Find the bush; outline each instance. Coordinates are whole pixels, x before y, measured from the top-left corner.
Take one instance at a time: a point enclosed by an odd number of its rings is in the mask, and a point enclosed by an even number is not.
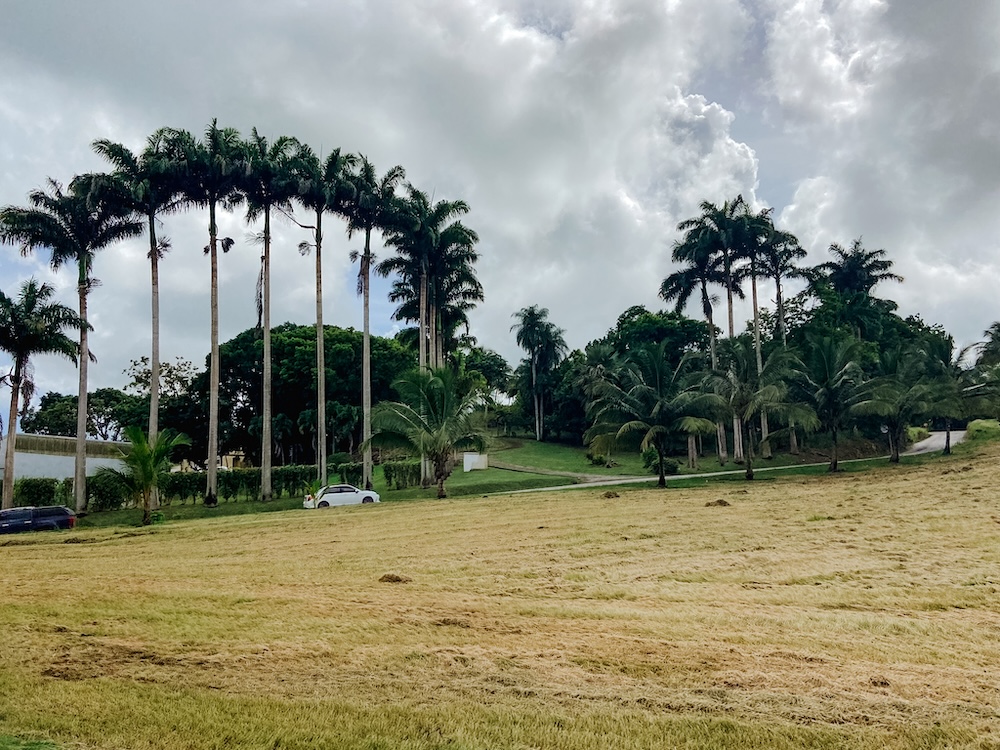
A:
[[[97,512],[120,509],[124,505],[135,500],[119,478],[112,474],[100,474],[87,477],[86,487],[87,505],[88,511]]]
[[[641,453],[644,467],[655,474],[659,474],[658,457],[658,453],[654,447],[649,447]],[[666,457],[663,463],[665,475],[675,475],[679,473],[680,463],[672,458]]]
[[[980,441],[1000,439],[1000,425],[997,420],[987,420],[979,419],[971,422],[967,425],[966,432],[966,439],[972,441]]]
[[[387,486],[399,490],[419,485],[421,480],[421,461],[391,461],[383,462],[382,466]]]
[[[351,453],[342,452],[339,452],[328,455],[327,462],[328,468],[333,469],[335,472],[341,464],[354,462],[354,458]]]
[[[358,462],[340,463],[335,470],[339,473],[341,483],[350,484],[356,486],[360,486],[363,476],[363,463]]]
[[[24,477],[26,478],[16,479],[14,483],[14,506],[46,506],[54,504],[56,500],[57,489],[59,484],[58,480],[51,478]]]
[[[606,459],[603,455],[594,453],[590,451],[586,452],[586,457],[591,464],[597,466],[606,466]]]
[[[287,465],[274,468],[272,472],[272,488],[275,496],[287,495],[291,497],[306,492],[309,485],[316,477],[316,465]]]
[[[160,487],[161,502],[168,502],[174,499],[185,502],[189,499],[194,503],[204,491],[206,480],[204,473],[186,472],[172,472],[161,478]]]

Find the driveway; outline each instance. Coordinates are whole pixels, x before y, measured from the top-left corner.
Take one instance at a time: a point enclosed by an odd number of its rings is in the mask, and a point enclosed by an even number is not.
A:
[[[936,431],[931,433],[928,438],[913,445],[909,450],[905,451],[904,455],[916,455],[938,451],[943,451],[945,447],[946,435],[946,431]],[[966,435],[965,430],[951,430],[951,445],[953,446],[963,441]]]

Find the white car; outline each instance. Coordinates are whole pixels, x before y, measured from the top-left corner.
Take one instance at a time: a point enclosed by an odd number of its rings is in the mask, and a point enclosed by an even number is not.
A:
[[[375,503],[381,502],[379,494],[370,490],[362,490],[347,484],[325,486],[314,495],[307,495],[303,503],[303,507],[309,509],[345,505]]]

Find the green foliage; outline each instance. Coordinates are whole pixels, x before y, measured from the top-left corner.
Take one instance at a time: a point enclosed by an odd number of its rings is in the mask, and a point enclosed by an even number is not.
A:
[[[47,478],[26,477],[14,480],[14,506],[43,506],[52,505],[55,501],[59,483],[57,479]]]
[[[86,490],[87,494],[87,510],[93,512],[100,512],[121,509],[125,504],[135,502],[138,498],[137,493],[129,489],[119,475],[113,472],[101,472],[87,478]]]
[[[659,470],[659,457],[655,448],[651,446],[643,451],[641,455],[643,466],[652,473],[658,474]],[[663,469],[665,475],[677,475],[680,469],[680,465],[678,461],[672,458],[666,457],[663,460]]]
[[[290,497],[305,493],[308,489],[309,484],[315,479],[316,467],[312,465],[286,465],[272,469],[272,485],[274,494],[277,498],[284,494]]]
[[[328,465],[335,469],[341,464],[353,462],[353,458],[352,454],[344,452],[331,453],[328,459]]]
[[[161,502],[166,503],[174,499],[184,502],[188,500],[194,502],[204,491],[206,483],[205,474],[194,472],[172,472],[161,478],[160,488],[160,496]]]
[[[978,419],[969,423],[966,429],[966,440],[971,441],[993,441],[1000,440],[1000,423],[994,419]]]
[[[421,461],[386,461],[381,464],[386,484],[396,490],[400,490],[419,485],[421,477]]]
[[[129,494],[141,500],[143,509],[143,525],[149,524],[152,510],[153,493],[159,486],[162,479],[168,475],[171,467],[171,454],[176,446],[191,444],[186,436],[167,429],[158,433],[155,442],[150,443],[147,434],[138,426],[131,426],[124,429],[130,445],[124,452],[121,459],[123,466],[121,470],[104,467],[98,470],[97,476],[116,477],[128,490]]]
[[[336,470],[339,474],[341,483],[350,484],[356,486],[360,486],[363,475],[363,463],[359,462],[348,462],[337,465]]]

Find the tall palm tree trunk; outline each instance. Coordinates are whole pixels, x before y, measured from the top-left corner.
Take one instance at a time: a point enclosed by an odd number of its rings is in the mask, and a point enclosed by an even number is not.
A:
[[[158,249],[155,228],[155,215],[151,213],[148,217],[148,227],[150,244],[151,292],[151,349],[150,372],[150,405],[148,431],[148,442],[155,446],[158,432],[159,392],[160,366],[159,327]],[[159,508],[159,495],[157,486],[152,488],[151,508]]]
[[[373,463],[370,442],[372,433],[371,420],[371,375],[369,311],[370,301],[370,229],[366,229],[364,255],[362,262],[363,322],[362,381],[363,439],[363,483],[365,489],[372,489],[372,482]]]
[[[86,480],[86,456],[88,367],[89,359],[87,316],[87,302],[89,279],[85,263],[82,259],[79,264],[79,274],[78,287],[80,318],[84,323],[80,329],[79,378],[76,448],[74,474],[74,487],[75,509],[78,514],[85,511],[87,501]]]
[[[831,462],[829,468],[830,473],[839,471],[839,466],[838,459],[839,455],[838,446],[838,430],[834,428],[831,431],[832,444],[831,449]]]
[[[697,469],[697,449],[696,436],[692,434],[687,435],[688,459],[688,468],[693,469]]]
[[[261,502],[268,502],[272,500],[272,386],[270,307],[270,207],[264,207],[264,238],[262,264],[262,315],[263,337],[263,390],[261,468]]]
[[[734,309],[732,272],[727,251],[725,265],[726,288],[727,294],[728,323],[729,339],[735,338]],[[733,461],[740,464],[744,459],[742,423],[738,415],[733,415]]]
[[[209,401],[209,424],[207,454],[207,483],[204,504],[208,506],[218,505],[217,486],[218,437],[220,373],[218,299],[218,274],[217,229],[215,218],[216,208],[214,201],[209,201],[210,223],[210,295],[211,333]]]
[[[752,299],[754,319],[754,341],[758,376],[763,370],[760,331],[760,322],[758,298],[757,278],[755,269],[751,269],[751,278]],[[760,416],[761,428],[761,458],[771,458],[772,454],[770,446],[767,440],[769,432],[768,420],[766,410],[762,408]]]
[[[707,286],[703,280],[702,287],[703,307],[709,327],[710,351],[711,364],[713,371],[718,370],[717,343],[711,303],[708,295]],[[725,425],[720,421],[716,425],[716,440],[718,459],[721,467],[728,463],[728,454]]]
[[[951,455],[951,417],[945,419],[945,433],[946,431],[945,446],[943,451],[943,455]]]
[[[782,347],[787,349],[787,329],[785,321],[785,314],[783,294],[780,275],[775,275],[776,295],[776,307],[777,321],[780,332],[782,343]],[[799,455],[799,448],[796,430],[794,420],[789,420],[789,450],[792,455]]]
[[[3,510],[13,507],[13,500],[16,432],[16,424],[22,380],[23,364],[19,357],[15,362],[14,371],[11,378],[11,397],[5,449],[3,491],[0,506]]]
[[[326,486],[328,478],[327,457],[326,417],[325,358],[325,333],[323,318],[322,266],[321,260],[322,244],[322,210],[317,210],[315,237],[316,265],[316,324],[317,346],[317,452],[318,478],[322,486]]]
[[[534,406],[534,422],[536,441],[541,441],[540,417],[540,406],[537,382],[537,370],[536,355],[533,351],[531,359],[532,390]]]
[[[428,283],[426,271],[421,268],[419,296],[420,296],[419,303],[420,308],[418,326],[418,361],[421,371],[425,371],[428,365]]]

